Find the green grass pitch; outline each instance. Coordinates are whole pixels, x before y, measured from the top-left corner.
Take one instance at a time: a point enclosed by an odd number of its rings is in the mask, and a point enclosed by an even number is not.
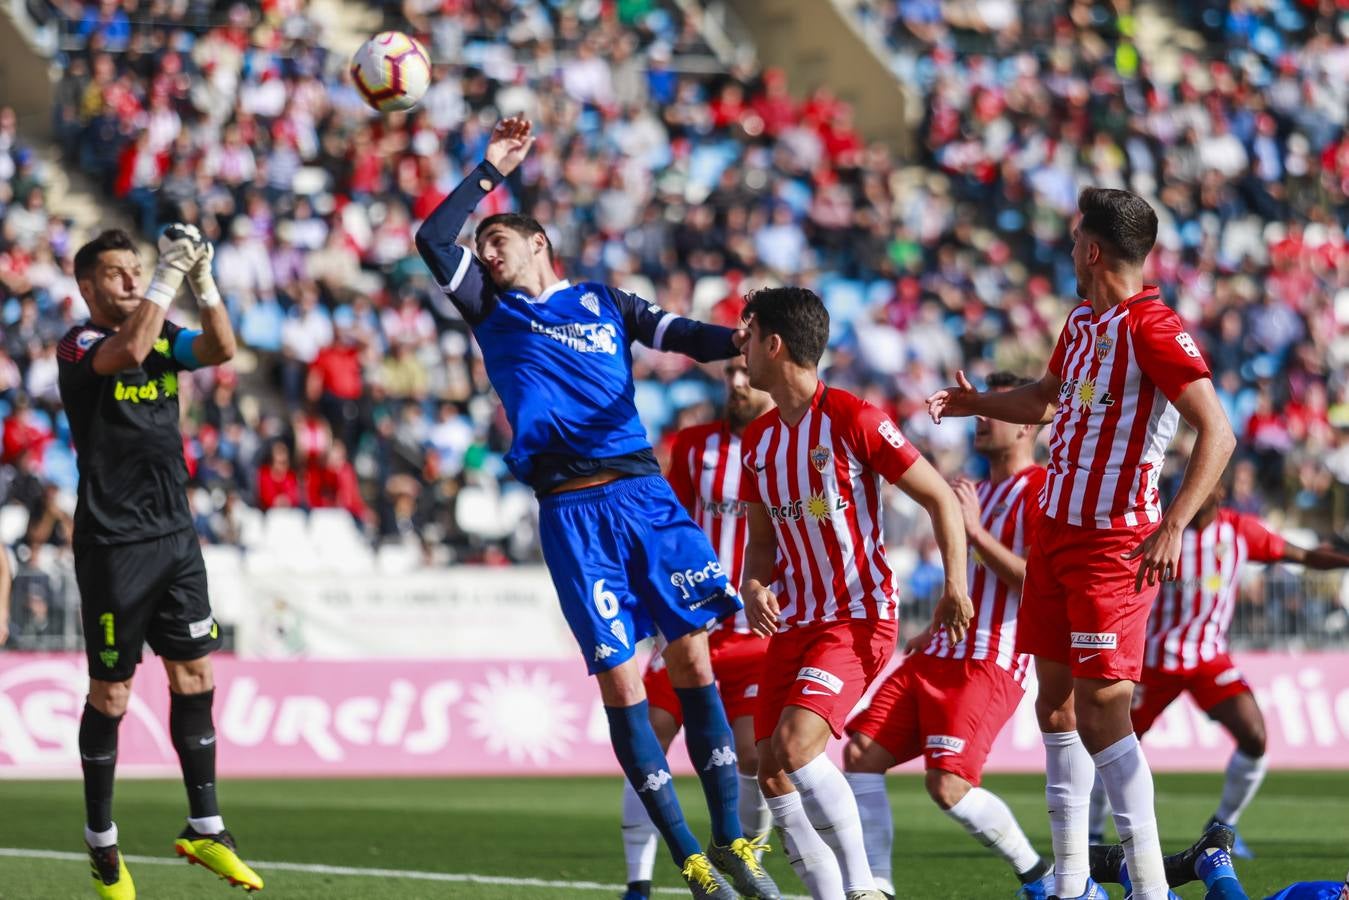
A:
[[[618,829],[619,791],[617,779],[231,781],[221,785],[222,808],[247,860],[254,861],[268,885],[261,897],[306,898],[530,900],[618,896],[601,888],[530,885],[528,880],[619,885],[624,875]],[[1237,865],[1254,900],[1291,881],[1313,878],[1339,879],[1349,864],[1349,773],[1273,773],[1241,825],[1259,859]],[[934,808],[916,776],[896,776],[889,785],[896,826],[896,875],[902,898],[1010,898],[1017,887],[1009,871]],[[81,796],[79,783],[9,781],[0,786],[0,847],[44,851],[81,851]],[[180,783],[126,780],[117,787],[115,812],[125,853],[170,859],[185,803]],[[0,850],[0,897],[17,900],[65,900],[92,896],[85,863],[65,858],[29,858]],[[1170,851],[1190,842],[1213,809],[1220,786],[1219,775],[1158,775],[1158,809],[1165,847]],[[202,870],[178,861],[172,865],[131,864],[140,898],[228,898],[246,896]],[[1006,798],[1038,848],[1048,851],[1048,830],[1040,776],[989,776],[985,786]],[[386,874],[369,876],[297,869],[269,869],[265,862],[495,876],[518,882],[489,884],[426,881]],[[697,833],[706,834],[706,814],[694,781],[683,778],[678,786]],[[776,851],[766,863],[786,892],[804,893]],[[657,868],[657,885],[674,888],[680,882],[663,854]],[[1186,900],[1202,897],[1202,885],[1181,890]]]

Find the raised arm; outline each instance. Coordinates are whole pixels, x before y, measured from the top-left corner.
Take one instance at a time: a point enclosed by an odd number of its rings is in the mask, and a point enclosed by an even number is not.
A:
[[[964,527],[969,543],[977,552],[984,565],[1000,580],[1010,588],[1018,592],[1022,589],[1026,567],[1026,560],[1004,544],[983,526],[981,520],[981,507],[975,485],[966,479],[960,479],[951,486],[960,504]]]
[[[485,158],[436,208],[421,225],[415,237],[417,249],[447,299],[453,303],[453,309],[433,294],[433,300],[442,316],[453,318],[455,308],[471,325],[479,322],[495,307],[497,292],[485,268],[470,250],[456,243],[459,233],[479,202],[523,161],[534,141],[529,121],[517,116],[497,122],[485,152]]]
[[[183,348],[174,346],[174,357],[187,368],[222,364],[232,359],[236,350],[235,335],[212,272],[214,252],[211,243],[205,243],[205,251],[188,275],[188,283],[198,304],[202,327],[201,331],[183,332],[175,342],[190,340],[190,344]]]
[[[205,251],[203,243],[185,236],[169,240],[162,237],[158,261],[144,299],[114,334],[98,342],[93,352],[92,367],[98,375],[104,376],[139,367],[152,351],[154,343],[160,336],[167,311],[188,273]]]
[[[929,413],[934,423],[939,423],[944,416],[956,417],[977,415],[1018,424],[1046,424],[1051,421],[1057,409],[1062,380],[1048,370],[1039,381],[1009,390],[993,392],[977,392],[962,371],[957,371],[957,385],[939,390],[927,398]]]
[[[628,335],[654,349],[681,353],[700,362],[709,362],[730,359],[740,354],[746,335],[746,331],[706,323],[676,315],[626,292],[615,290],[614,295],[623,312]]]
[[[1349,568],[1349,555],[1335,549],[1327,545],[1322,545],[1313,549],[1306,549],[1289,544],[1285,548],[1281,559],[1285,561],[1300,564],[1310,569],[1319,570],[1329,570],[1345,568]]]

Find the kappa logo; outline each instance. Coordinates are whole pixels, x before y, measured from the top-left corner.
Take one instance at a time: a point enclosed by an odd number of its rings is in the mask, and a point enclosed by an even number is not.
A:
[[[722,746],[712,750],[709,760],[702,770],[706,772],[716,768],[727,766],[735,766],[737,762],[737,756],[733,748],[729,746]]]
[[[966,739],[948,735],[928,735],[925,741],[925,749],[939,751],[932,756],[956,755],[962,753],[966,745]]]
[[[600,316],[600,307],[597,295],[592,292],[587,292],[580,297],[580,304],[587,310],[596,316]]]
[[[878,427],[878,431],[883,438],[894,448],[899,449],[905,445],[905,440],[898,428],[887,418],[882,421]]]
[[[1118,637],[1116,633],[1099,633],[1079,632],[1073,631],[1071,635],[1070,647],[1077,649],[1102,650],[1116,650]]]
[[[593,661],[598,662],[605,660],[618,652],[615,648],[605,644],[600,644],[596,646],[593,657]]]
[[[1187,355],[1193,358],[1200,358],[1201,354],[1193,338],[1186,332],[1181,332],[1175,336],[1176,342]]]
[[[817,684],[825,688],[830,692],[836,694],[840,693],[844,683],[841,678],[825,670],[811,666],[804,666],[798,672],[797,679]],[[820,694],[825,692],[812,690],[806,685],[801,688],[803,694]]]
[[[668,770],[661,769],[656,772],[648,774],[645,779],[637,788],[638,793],[659,791],[663,787],[672,781],[672,777]]]

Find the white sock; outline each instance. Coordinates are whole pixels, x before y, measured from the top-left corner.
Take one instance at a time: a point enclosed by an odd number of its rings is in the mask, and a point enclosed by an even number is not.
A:
[[[1131,734],[1097,754],[1093,758],[1111,804],[1133,887],[1132,900],[1166,900],[1169,895],[1155,813],[1152,774],[1135,735]]]
[[[1217,821],[1230,826],[1235,826],[1241,815],[1254,797],[1264,779],[1267,769],[1267,756],[1251,757],[1235,749],[1226,768],[1225,779],[1220,804],[1216,814]]]
[[[1103,783],[1098,775],[1094,781],[1091,794],[1088,831],[1090,835],[1103,837],[1107,819],[1111,812],[1110,807]]]
[[[1040,855],[1032,846],[1009,808],[997,795],[975,786],[958,802],[945,812],[981,844],[987,847],[1009,864],[1017,875],[1028,873],[1040,863]]]
[[[1062,898],[1076,898],[1084,892],[1089,875],[1089,848],[1087,836],[1087,814],[1094,769],[1091,756],[1082,744],[1076,731],[1058,733],[1042,733],[1046,754],[1046,794],[1055,860],[1055,893]]]
[[[199,834],[206,835],[214,835],[224,831],[225,827],[223,821],[223,817],[219,815],[197,818],[188,817],[187,821],[190,827]]]
[[[794,791],[781,797],[765,797],[785,853],[790,865],[815,900],[838,900],[844,893],[842,878],[838,863],[833,852],[816,831],[805,812],[800,794]]]
[[[652,880],[658,844],[658,832],[641,801],[630,784],[625,779],[624,784],[622,808],[622,831],[627,877],[627,882]]]
[[[886,776],[880,773],[844,773],[857,803],[862,829],[864,845],[870,869],[879,890],[894,894],[892,875],[893,825],[892,813],[886,790]]]
[[[787,776],[801,795],[802,804],[813,826],[838,859],[845,891],[875,889],[874,881],[868,864],[858,807],[844,774],[822,753]]]
[[[764,834],[770,829],[772,822],[771,814],[765,801],[757,777],[753,775],[746,775],[742,773],[739,777],[738,814],[744,836],[752,840]]]
[[[103,832],[95,832],[89,829],[86,824],[84,831],[86,843],[91,847],[98,848],[112,846],[118,842],[118,830],[115,821],[108,830]]]

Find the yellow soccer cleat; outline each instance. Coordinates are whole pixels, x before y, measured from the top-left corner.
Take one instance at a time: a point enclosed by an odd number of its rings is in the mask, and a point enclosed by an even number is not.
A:
[[[692,897],[699,900],[736,900],[735,892],[714,867],[706,854],[699,853],[689,856],[685,861],[681,873],[691,892]]]
[[[97,848],[87,845],[90,857],[91,874],[95,891],[102,900],[135,900],[136,894],[133,880],[116,844],[106,847]]]
[[[188,826],[175,841],[175,850],[178,855],[187,859],[189,863],[200,865],[227,881],[232,886],[242,887],[247,893],[263,890],[263,880],[237,855],[235,840],[228,830],[211,835],[200,834]]]

